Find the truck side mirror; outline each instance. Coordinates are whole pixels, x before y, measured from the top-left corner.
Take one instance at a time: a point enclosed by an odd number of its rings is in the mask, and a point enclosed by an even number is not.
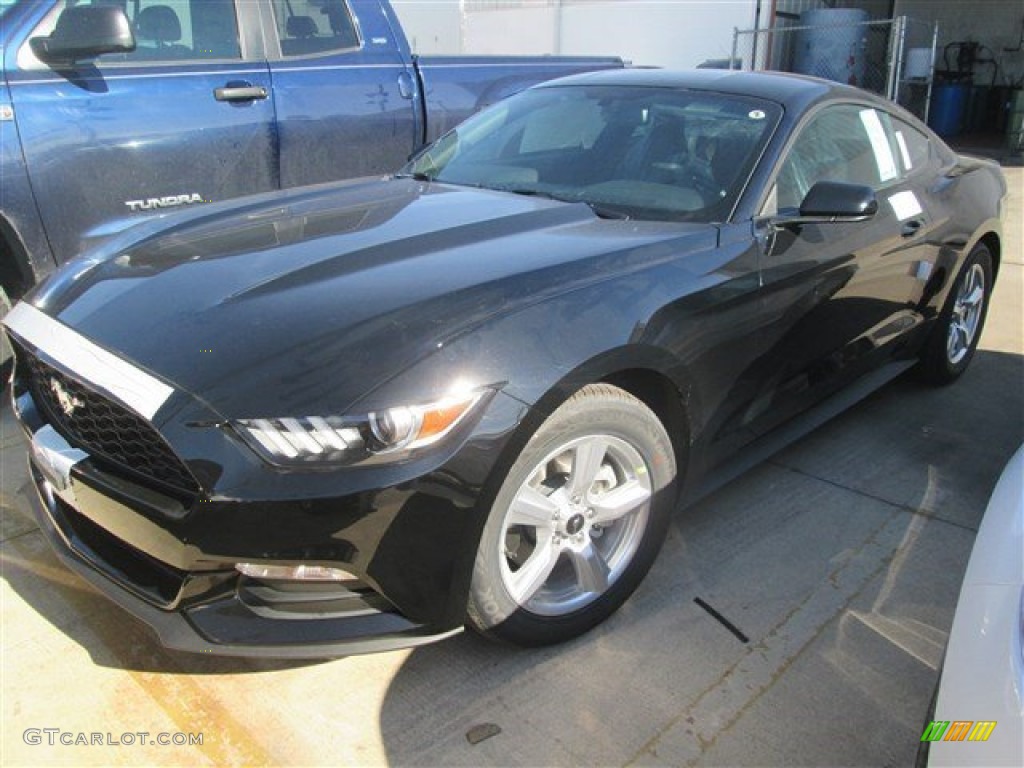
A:
[[[113,6],[92,5],[70,7],[61,12],[53,32],[49,36],[32,38],[29,43],[37,57],[45,62],[71,62],[108,53],[127,53],[135,50],[136,44],[129,21],[121,8]]]

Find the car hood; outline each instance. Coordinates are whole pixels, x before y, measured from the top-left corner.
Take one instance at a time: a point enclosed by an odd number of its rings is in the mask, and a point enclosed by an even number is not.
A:
[[[714,226],[601,220],[586,206],[487,190],[394,179],[360,182],[270,196],[205,213],[189,213],[130,238],[120,237],[100,251],[71,262],[36,293],[32,303],[88,338],[197,397],[225,418],[340,412],[390,378],[487,319],[616,274],[658,242],[693,238],[709,248],[717,238]]]

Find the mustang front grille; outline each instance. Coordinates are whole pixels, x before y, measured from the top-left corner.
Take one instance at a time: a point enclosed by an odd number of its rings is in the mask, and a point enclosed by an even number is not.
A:
[[[22,354],[29,390],[46,420],[72,444],[100,460],[115,465],[131,474],[192,495],[200,491],[195,478],[150,424],[132,411],[42,361],[34,355]]]

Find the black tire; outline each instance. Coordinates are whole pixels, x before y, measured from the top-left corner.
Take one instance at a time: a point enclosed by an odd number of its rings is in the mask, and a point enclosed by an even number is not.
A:
[[[661,422],[647,406],[621,389],[605,384],[585,386],[552,414],[534,434],[511,467],[494,500],[477,552],[468,607],[468,625],[486,635],[524,647],[560,643],[581,635],[611,615],[632,594],[650,568],[662,544],[675,500],[676,462],[670,438]]]
[[[924,347],[918,368],[920,378],[929,385],[944,385],[953,382],[963,374],[972,360],[983,330],[993,283],[991,254],[985,244],[978,244],[969,254],[958,275],[945,304]],[[975,298],[971,296],[979,288],[981,294]]]

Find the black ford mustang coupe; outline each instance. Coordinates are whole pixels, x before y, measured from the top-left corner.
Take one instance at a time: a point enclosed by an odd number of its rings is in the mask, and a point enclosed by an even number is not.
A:
[[[956,155],[916,119],[889,102],[843,85],[777,74],[628,70],[582,75],[530,89],[477,115],[429,147],[396,176],[279,193],[184,213],[126,231],[68,264],[6,317],[17,360],[11,395],[28,436],[40,524],[67,565],[153,628],[167,646],[227,655],[326,656],[409,646],[446,636],[466,625],[510,642],[533,646],[578,636],[610,615],[635,589],[656,556],[672,511],[806,427],[912,366],[931,384],[956,380],[973,357],[1000,259],[1005,180],[993,164]]]

